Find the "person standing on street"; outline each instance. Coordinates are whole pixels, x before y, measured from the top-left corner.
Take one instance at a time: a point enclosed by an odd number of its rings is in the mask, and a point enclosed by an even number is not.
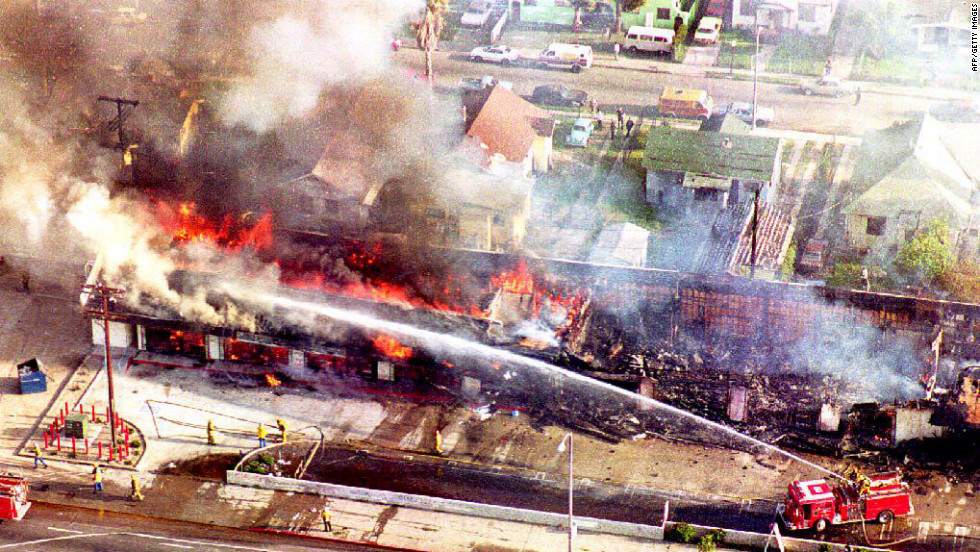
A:
[[[618,126],[623,129],[624,122],[625,112],[623,108],[619,107],[617,110],[617,116]]]
[[[442,445],[442,438],[441,431],[437,429],[435,432],[435,452],[438,456],[443,454]]]
[[[277,428],[279,429],[281,436],[281,441],[284,445],[287,441],[287,433],[288,427],[287,423],[283,420],[277,417],[276,422]]]
[[[39,446],[35,443],[33,447],[32,452],[34,460],[34,469],[38,469],[38,464],[43,465],[46,469],[48,466],[44,460],[41,456],[41,451]]]
[[[257,433],[259,448],[263,448],[267,447],[267,431],[263,424],[259,424],[257,427]]]
[[[93,486],[94,494],[102,493],[104,496],[103,475],[100,465],[94,464],[93,467]]]
[[[626,131],[625,133],[625,137],[629,137],[634,126],[634,123],[631,118],[626,120],[625,127]]]
[[[209,419],[207,426],[207,442],[208,446],[216,446],[215,433],[215,425],[213,420]]]
[[[861,100],[861,88],[857,86],[855,93],[855,99],[854,104],[855,106],[859,105],[859,104]]]
[[[131,491],[130,500],[143,501],[144,497],[141,491],[141,484],[134,473],[131,477]]]
[[[329,505],[325,504],[320,512],[320,517],[324,527],[324,531],[327,532],[332,533],[332,517]]]
[[[590,101],[590,107],[592,115],[595,116],[598,110],[598,104],[597,99],[593,98]]]
[[[614,56],[617,61],[619,60],[620,50],[620,44],[616,41],[613,45],[613,50]]]
[[[617,126],[615,122],[611,120],[610,125],[610,140],[611,140],[615,139],[616,135],[616,130]]]

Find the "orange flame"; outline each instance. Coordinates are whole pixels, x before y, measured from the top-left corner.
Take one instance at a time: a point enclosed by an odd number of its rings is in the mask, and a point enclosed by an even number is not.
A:
[[[197,213],[197,205],[192,202],[179,203],[176,209],[164,202],[157,202],[158,219],[166,232],[174,236],[174,243],[179,244],[196,242],[201,243],[212,243],[228,251],[236,252],[249,245],[257,250],[270,247],[272,243],[272,219],[270,214],[266,213],[253,222],[253,213],[247,213],[236,219],[227,214],[220,223],[212,221]]]
[[[522,260],[515,271],[506,271],[497,276],[491,278],[493,285],[500,287],[503,291],[508,292],[522,294],[527,294],[532,292],[534,282],[533,278],[527,270],[525,264]]]
[[[403,359],[411,358],[413,352],[412,348],[404,346],[392,337],[384,335],[379,335],[373,339],[374,346],[385,355],[392,358]]]
[[[277,387],[282,384],[281,380],[275,377],[275,375],[271,373],[266,373],[265,377],[267,384],[271,387]]]

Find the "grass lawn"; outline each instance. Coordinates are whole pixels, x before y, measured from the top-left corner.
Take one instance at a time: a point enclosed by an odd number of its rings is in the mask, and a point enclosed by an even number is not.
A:
[[[751,59],[755,52],[755,47],[754,40],[751,33],[742,31],[726,31],[721,34],[719,39],[720,51],[718,58],[715,65],[720,68],[734,67],[736,69],[751,69]],[[735,55],[733,64],[732,55],[732,42],[735,43],[734,51]]]
[[[833,40],[828,36],[813,36],[801,34],[786,34],[781,39],[767,65],[766,71],[776,73],[787,73],[805,75],[823,75],[826,60],[832,56]]]
[[[641,167],[650,125],[645,123],[639,127],[629,139],[632,148],[617,171],[609,171],[606,176],[610,187],[600,208],[604,214],[605,223],[630,222],[652,231],[658,231],[662,225],[657,210],[646,202],[644,176],[646,171]],[[620,135],[603,160],[603,169],[608,162],[610,169],[615,159],[623,150],[625,141]]]

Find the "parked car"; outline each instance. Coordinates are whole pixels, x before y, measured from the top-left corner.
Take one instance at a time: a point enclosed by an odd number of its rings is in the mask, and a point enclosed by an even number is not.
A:
[[[824,76],[816,81],[801,83],[800,88],[801,92],[806,95],[818,95],[838,97],[848,94],[854,93],[854,89],[848,84],[835,77]]]
[[[552,105],[574,106],[579,107],[586,104],[589,95],[584,91],[580,90],[570,89],[562,85],[543,85],[535,88],[532,94],[532,101],[536,103]]]
[[[734,102],[722,107],[719,113],[726,114],[730,114],[747,123],[751,124],[752,120],[752,104],[747,102]],[[772,123],[774,119],[774,109],[770,107],[758,106],[756,112],[756,122],[758,126],[766,126]]]
[[[566,139],[566,145],[574,147],[586,147],[593,130],[594,122],[592,119],[584,118],[579,118],[574,121],[572,129]]]
[[[693,41],[695,45],[711,45],[717,43],[722,25],[721,19],[713,17],[703,17],[695,33]]]
[[[801,271],[808,274],[814,274],[823,270],[826,257],[827,241],[822,239],[811,239],[808,242],[801,256],[798,264]]]
[[[457,88],[462,92],[481,90],[498,86],[511,90],[514,83],[507,81],[501,81],[489,75],[482,77],[462,77],[457,84]]]
[[[505,65],[516,62],[520,56],[516,49],[501,45],[496,46],[488,46],[475,48],[470,52],[469,56],[472,61],[499,63]]]
[[[481,27],[487,22],[491,14],[492,8],[492,3],[485,0],[473,0],[469,5],[461,17],[460,24],[464,26],[475,27]]]
[[[593,50],[591,46],[586,45],[563,43],[552,43],[537,56],[535,63],[539,66],[549,68],[553,68],[568,69],[574,73],[578,73],[591,67],[593,60]]]

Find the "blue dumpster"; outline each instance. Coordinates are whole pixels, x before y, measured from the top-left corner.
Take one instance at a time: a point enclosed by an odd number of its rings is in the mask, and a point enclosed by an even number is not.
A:
[[[47,383],[42,364],[38,359],[34,358],[17,365],[20,388],[21,394],[44,393],[47,389]]]

